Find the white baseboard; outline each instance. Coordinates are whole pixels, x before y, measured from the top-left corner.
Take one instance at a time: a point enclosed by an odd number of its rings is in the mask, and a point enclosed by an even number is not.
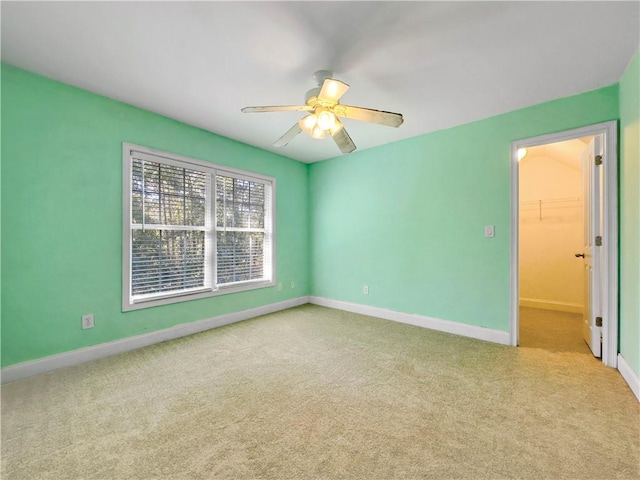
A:
[[[101,358],[110,356],[193,334],[214,328],[309,303],[309,296],[303,296],[296,298],[228,314],[174,326],[169,328],[83,348],[9,366],[1,369],[0,374],[2,384],[8,383],[35,375]]]
[[[582,313],[583,310],[583,306],[579,304],[566,302],[554,301],[541,299],[525,298],[521,297],[518,304],[522,307],[527,307],[543,309],[560,311],[574,313]]]
[[[617,368],[623,378],[629,386],[634,394],[640,403],[640,379],[638,376],[628,364],[620,353],[617,357],[618,361]]]
[[[495,330],[466,324],[429,317],[416,314],[411,314],[375,307],[335,300],[322,297],[310,296],[309,303],[365,315],[372,316],[384,319],[413,325],[444,332],[506,345],[510,345],[509,333],[504,331]]]

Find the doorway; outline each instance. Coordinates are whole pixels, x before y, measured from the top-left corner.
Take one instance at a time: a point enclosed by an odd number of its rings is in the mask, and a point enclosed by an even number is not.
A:
[[[548,310],[551,314],[568,315],[582,319],[581,330],[595,356],[601,356],[604,365],[616,367],[618,346],[617,285],[618,256],[617,247],[617,122],[608,122],[567,131],[512,142],[511,212],[511,286],[510,343],[514,346],[520,345],[520,307]],[[554,166],[557,175],[563,177],[563,181],[536,182],[537,188],[520,181],[520,161],[534,162],[521,169],[537,176],[544,174],[544,166],[552,168],[549,158],[558,157],[553,149],[580,150],[587,149],[579,161],[566,159],[564,164]],[[521,264],[520,248],[526,254],[543,249],[545,244],[554,243],[552,236],[565,235],[564,241],[555,241],[556,249],[552,254],[559,262],[528,258]],[[557,269],[546,282],[535,286],[532,282],[536,275],[544,274],[544,267]],[[570,223],[576,223],[579,218],[587,220],[580,233],[578,229],[569,231]],[[577,168],[576,162],[581,162],[581,169]],[[580,234],[584,240],[577,241]],[[524,333],[528,327],[523,323]]]
[[[589,354],[590,350],[583,338],[583,316],[585,292],[584,229],[583,157],[594,136],[580,138],[519,149],[519,346],[541,348],[546,350]]]

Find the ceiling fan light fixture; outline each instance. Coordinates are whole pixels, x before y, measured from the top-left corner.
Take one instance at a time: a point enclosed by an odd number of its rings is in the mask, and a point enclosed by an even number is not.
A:
[[[317,122],[317,118],[315,114],[311,114],[302,118],[299,122],[300,128],[308,134],[311,135],[315,127]]]
[[[325,131],[329,131],[335,127],[336,121],[336,117],[334,113],[329,110],[322,109],[317,115],[317,126]]]
[[[316,139],[324,139],[325,135],[325,131],[324,130],[317,126],[315,126],[312,131],[311,134],[312,137]]]

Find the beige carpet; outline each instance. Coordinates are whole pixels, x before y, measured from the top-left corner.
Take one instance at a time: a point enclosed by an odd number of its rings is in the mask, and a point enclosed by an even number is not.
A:
[[[34,479],[367,479],[426,478],[637,479],[640,474],[640,406],[619,374],[585,353],[529,347],[511,348],[316,306],[308,305],[166,343],[12,383],[2,389],[2,478],[11,480]]]

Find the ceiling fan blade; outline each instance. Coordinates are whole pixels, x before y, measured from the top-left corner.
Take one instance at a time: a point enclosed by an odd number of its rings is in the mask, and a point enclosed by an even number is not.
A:
[[[394,127],[399,127],[403,122],[403,118],[402,114],[359,107],[338,104],[334,108],[334,113],[339,116],[352,119]]]
[[[324,79],[324,81],[321,89],[317,99],[327,101],[334,103],[337,103],[339,100],[346,92],[349,88],[349,85],[340,81],[330,78]]]
[[[336,119],[336,129],[332,130],[332,137],[336,144],[338,146],[342,153],[350,153],[356,150],[356,146],[346,131],[343,124],[340,121]]]
[[[302,129],[297,122],[296,124],[278,139],[273,145],[276,147],[283,147],[287,145],[295,136],[302,132]]]
[[[286,106],[257,106],[245,107],[240,110],[244,113],[256,113],[269,112],[292,111],[310,111],[314,109],[308,105],[288,105]]]

